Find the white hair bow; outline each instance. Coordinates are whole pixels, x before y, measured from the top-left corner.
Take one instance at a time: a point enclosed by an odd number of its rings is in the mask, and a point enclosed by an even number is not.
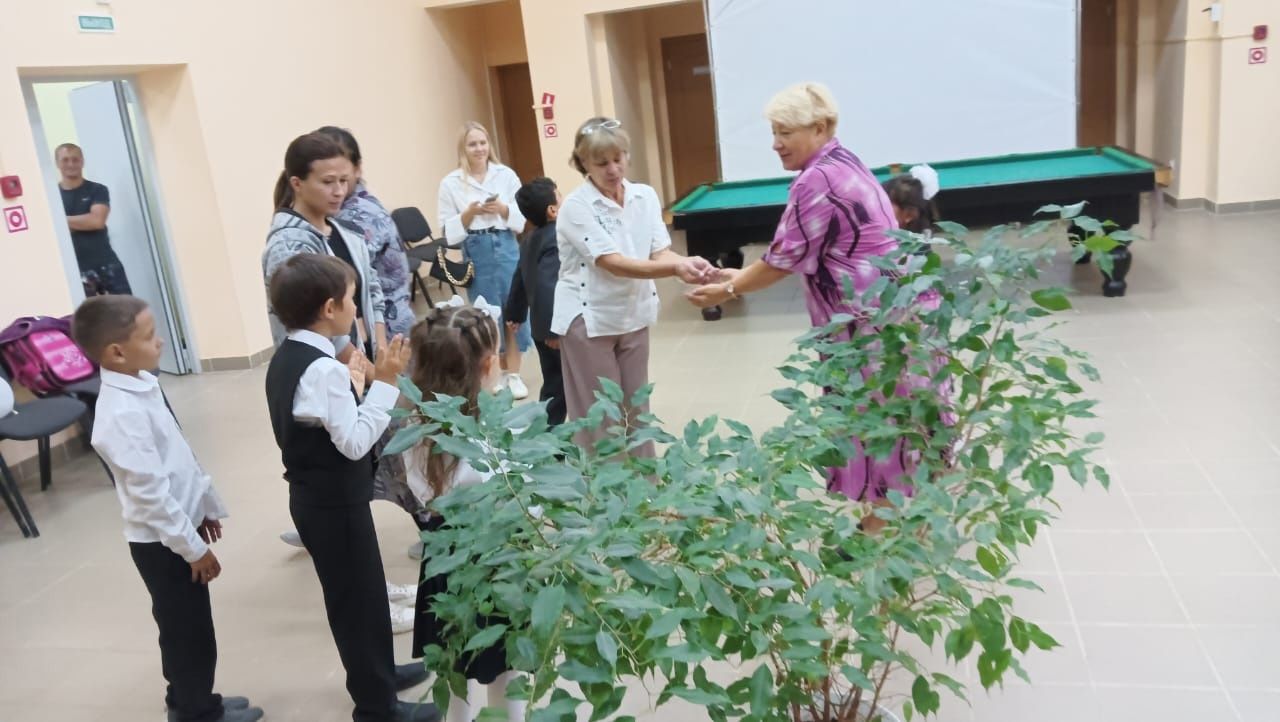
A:
[[[937,171],[930,166],[923,164],[914,166],[909,170],[909,174],[921,183],[924,197],[926,200],[930,200],[936,195],[939,190],[939,179]]]
[[[475,308],[483,312],[497,323],[501,324],[501,308],[486,301],[483,296],[477,296],[471,305]],[[454,308],[458,308],[465,307],[467,304],[460,296],[455,294],[447,301],[440,301],[435,304],[435,309]]]

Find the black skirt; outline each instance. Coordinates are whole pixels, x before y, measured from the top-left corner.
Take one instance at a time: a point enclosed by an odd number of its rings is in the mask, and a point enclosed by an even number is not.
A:
[[[426,567],[430,560],[424,556],[420,569],[413,637],[413,658],[422,658],[425,647],[433,644],[443,647],[447,646],[443,634],[445,624],[428,608],[434,596],[447,591],[448,575],[438,575],[428,579],[424,578]],[[500,639],[491,647],[464,655],[454,669],[460,673],[483,684],[490,684],[500,675],[509,671],[506,659],[505,641]],[[414,517],[421,531],[433,532],[444,524],[443,517],[433,516],[426,523]],[[490,616],[477,618],[480,629],[492,624],[506,623],[502,618]]]

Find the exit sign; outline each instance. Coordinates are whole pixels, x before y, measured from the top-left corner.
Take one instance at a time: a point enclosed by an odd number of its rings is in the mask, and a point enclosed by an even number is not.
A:
[[[108,15],[83,15],[78,15],[78,27],[81,32],[100,33],[114,33],[116,29],[113,17]]]

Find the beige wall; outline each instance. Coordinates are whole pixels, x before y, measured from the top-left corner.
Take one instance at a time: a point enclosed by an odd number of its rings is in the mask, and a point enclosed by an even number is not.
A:
[[[557,94],[556,117],[560,132],[558,138],[543,140],[544,169],[565,191],[577,186],[582,180],[568,165],[573,133],[582,121],[597,114],[615,114],[620,92],[624,110],[649,116],[632,122],[645,130],[637,145],[640,149],[639,168],[661,192],[660,170],[649,167],[653,158],[659,155],[658,111],[653,98],[652,62],[632,62],[618,72],[618,80],[633,79],[637,86],[617,88],[608,53],[608,46],[597,42],[597,38],[608,36],[610,24],[615,26],[615,37],[624,35],[623,41],[639,52],[649,53],[652,46],[647,35],[639,42],[633,31],[626,33],[616,30],[621,23],[591,16],[683,4],[697,6],[701,3],[675,3],[663,0],[521,0],[525,37],[535,94],[549,92]],[[650,87],[649,98],[630,94],[645,83]],[[652,20],[647,13],[641,24],[647,28]],[[434,4],[449,4],[447,0],[437,0]],[[651,66],[647,69],[636,67],[641,64]]]
[[[426,11],[417,0],[273,0],[267,3],[229,0],[202,7],[198,17],[189,16],[190,4],[168,0],[115,0],[108,10],[115,15],[119,32],[107,35],[81,34],[75,27],[75,14],[105,9],[79,0],[6,1],[0,26],[0,173],[22,176],[31,229],[19,235],[0,235],[5,265],[12,270],[0,285],[0,321],[23,315],[69,313],[73,304],[53,224],[62,222],[43,192],[40,167],[19,78],[63,78],[117,71],[135,76],[154,141],[161,193],[192,334],[201,358],[245,357],[270,346],[259,258],[271,215],[269,197],[288,141],[298,134],[329,123],[350,127],[361,141],[371,187],[389,207],[417,205],[433,218],[438,180],[454,165],[454,132],[464,119],[491,115],[481,47],[469,40],[484,32],[479,14],[455,10]],[[29,454],[29,449],[2,448],[11,461]]]
[[[418,2],[391,0],[371,4],[350,0],[281,0],[267,4],[228,0],[206,9],[198,22],[186,20],[182,4],[159,0],[118,0],[111,6],[120,30],[114,35],[81,35],[73,26],[75,14],[85,6],[77,0],[20,3],[19,20],[0,25],[0,69],[15,69],[27,77],[89,73],[107,65],[135,73],[155,140],[162,191],[193,328],[202,357],[246,356],[269,346],[259,258],[270,214],[269,192],[289,139],[326,122],[349,126],[362,141],[370,184],[388,205],[417,204],[433,214],[436,181],[451,165],[453,131],[464,117],[487,117],[489,104],[478,51],[460,40],[481,31],[477,17],[456,11],[425,12]],[[58,221],[40,190],[40,171],[16,72],[5,72],[0,87],[0,170],[25,177],[32,230],[12,245],[15,261],[31,272],[0,290],[0,317],[71,310],[52,224]],[[320,42],[340,26],[349,40],[344,64],[342,46]]]
[[[1272,171],[1280,161],[1280,144],[1273,142],[1275,118],[1280,117],[1280,65],[1274,57],[1265,65],[1248,65],[1247,50],[1259,44],[1251,39],[1253,25],[1270,25],[1273,34],[1280,29],[1280,4],[1272,0],[1224,0],[1222,23],[1213,23],[1200,4],[1181,0],[1125,0],[1120,7],[1122,47],[1120,69],[1121,87],[1130,92],[1121,104],[1120,137],[1138,151],[1175,165],[1174,181],[1168,192],[1177,199],[1205,199],[1216,204],[1233,204],[1280,199],[1280,176]]]
[[[1216,171],[1216,193],[1221,202],[1242,202],[1280,199],[1280,143],[1276,143],[1276,130],[1280,113],[1280,42],[1280,3],[1275,0],[1231,0],[1224,9],[1219,56],[1220,78],[1215,128],[1210,136],[1218,140],[1218,159]],[[1249,65],[1247,61],[1248,49],[1261,45],[1271,46],[1267,64]],[[1271,40],[1261,43],[1252,40],[1253,25],[1269,25]]]

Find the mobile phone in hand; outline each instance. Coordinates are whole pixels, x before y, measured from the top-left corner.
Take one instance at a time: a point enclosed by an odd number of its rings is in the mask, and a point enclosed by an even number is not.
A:
[[[494,193],[485,199],[484,203],[488,204],[493,202],[498,199],[498,194]]]

